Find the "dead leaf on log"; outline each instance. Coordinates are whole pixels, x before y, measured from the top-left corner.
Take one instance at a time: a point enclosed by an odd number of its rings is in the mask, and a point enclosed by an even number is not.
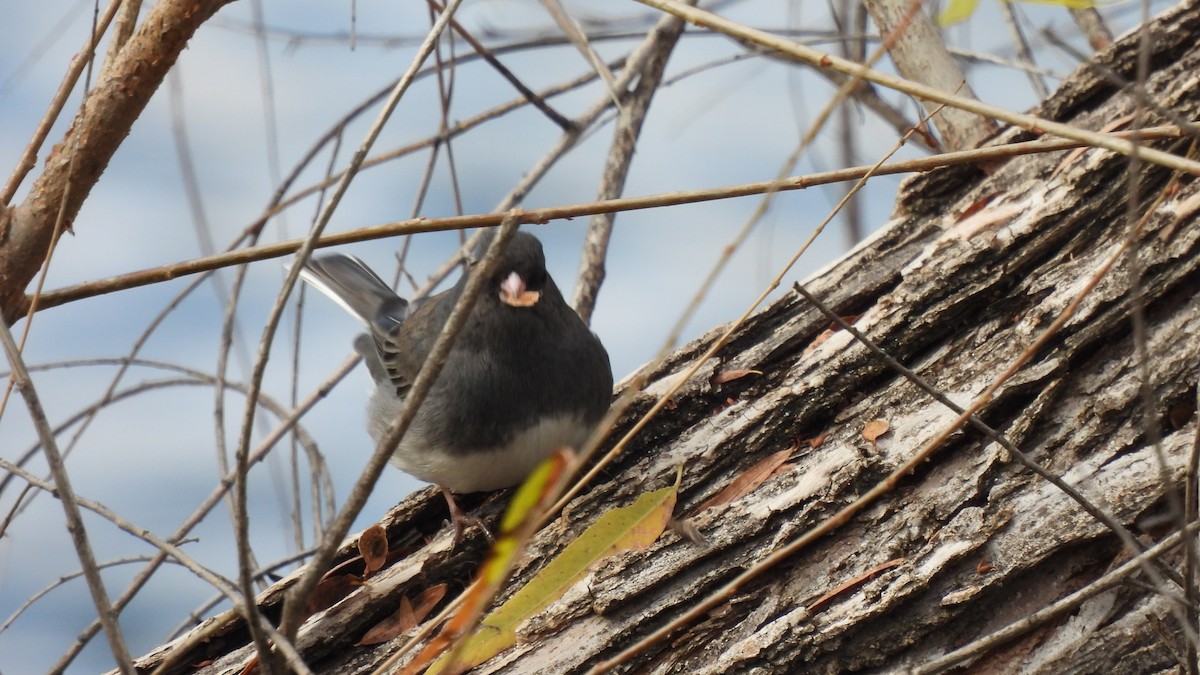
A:
[[[365,584],[362,579],[354,575],[344,574],[325,578],[320,581],[309,600],[308,607],[310,613],[316,613],[332,606],[346,597],[356,588]]]
[[[1168,418],[1172,428],[1177,430],[1183,428],[1189,422],[1195,411],[1195,405],[1194,400],[1189,400],[1171,407],[1168,413]]]
[[[869,442],[875,447],[878,438],[888,432],[890,425],[886,420],[880,419],[876,419],[866,424],[863,429],[862,433],[862,437]]]
[[[805,349],[803,353],[802,358],[807,356],[836,333],[842,329],[840,324],[834,322],[814,338]],[[862,316],[860,314],[842,316],[841,319],[847,324],[852,325]]]
[[[511,572],[515,560],[521,556],[539,516],[547,509],[564,482],[568,467],[576,461],[570,449],[560,449],[542,462],[524,481],[513,496],[501,520],[499,533],[478,573],[477,579],[463,593],[457,609],[403,670],[404,674],[462,672],[458,666],[459,656],[470,641],[459,640],[473,631],[482,612]],[[511,597],[505,604],[513,602]]]
[[[388,553],[388,544],[386,532],[383,527],[376,524],[369,527],[361,533],[358,543],[358,548],[364,562],[365,568],[364,576],[369,576],[383,567],[387,559]]]
[[[902,564],[906,559],[902,557],[885,562],[850,580],[839,585],[819,598],[808,606],[809,612],[815,612],[822,608],[840,594],[857,587],[868,581],[883,571]]]
[[[683,471],[679,468],[673,485],[640,495],[633,504],[608,511],[569,544],[524,586],[482,620],[478,628],[464,643],[460,655],[445,654],[426,671],[426,675],[462,672],[483,662],[515,643],[517,627],[525,620],[558,599],[597,562],[611,555],[632,550],[643,551],[658,539],[671,517],[678,494]],[[452,626],[453,616],[446,626]]]
[[[355,646],[365,646],[377,644],[388,641],[402,635],[420,624],[445,595],[447,590],[447,584],[438,584],[423,591],[418,600],[415,609],[407,597],[402,597],[400,608],[394,613],[381,621],[373,627],[357,642]]]
[[[965,219],[979,212],[998,196],[1003,193],[1000,191],[994,191],[983,196],[976,200],[959,214],[956,219],[956,222],[960,222]]]
[[[763,375],[762,371],[749,369],[732,369],[712,374],[710,378],[710,384],[714,386],[727,383],[744,377],[748,375]]]
[[[772,454],[762,460],[739,475],[723,489],[696,509],[696,514],[709,508],[732,502],[752,492],[760,486],[780,468],[797,448],[795,444],[790,447]]]

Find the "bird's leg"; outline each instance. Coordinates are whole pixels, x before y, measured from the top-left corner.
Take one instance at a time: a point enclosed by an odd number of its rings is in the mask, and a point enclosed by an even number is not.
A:
[[[463,512],[449,489],[439,486],[441,491],[447,502],[454,531],[453,547],[457,548],[462,539],[463,534],[467,526],[476,526],[482,531],[489,542],[495,541],[482,520],[476,517],[468,515]]]

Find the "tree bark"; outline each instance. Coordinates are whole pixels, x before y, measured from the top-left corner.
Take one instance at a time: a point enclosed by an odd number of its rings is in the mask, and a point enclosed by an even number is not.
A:
[[[1071,317],[985,405],[978,416],[1149,546],[1178,528],[1169,506],[1178,501],[1197,434],[1195,406],[1200,346],[1199,180],[1174,184],[1168,171],[1100,149],[1016,157],[1000,166],[944,168],[907,180],[889,223],[805,286],[892,355],[963,407],[983,392],[1099,277]],[[865,495],[957,417],[843,331],[815,340],[831,322],[796,293],[789,293],[747,321],[585,494],[535,537],[509,594],[601,515],[673,480],[677,464],[685,471],[675,517],[689,519],[707,541],[697,545],[669,531],[647,550],[609,558],[523,627],[518,643],[473,673],[579,673],[620,652],[710,595],[731,579]],[[1130,557],[1115,534],[1059,489],[1015,462],[1001,446],[969,427],[950,436],[931,456],[845,523],[738,589],[727,601],[634,656],[621,672],[680,673],[890,671],[917,668],[1019,620],[1101,577]],[[1159,593],[1141,571],[1140,580],[1119,585],[966,661],[979,672],[1149,672],[1174,668],[1186,651],[1175,581]],[[446,532],[423,544],[445,516],[436,494],[427,490],[403,502],[385,519],[393,548],[412,544],[415,550],[302,628],[297,646],[317,673],[367,672],[400,647],[406,636],[370,648],[353,645],[369,628],[429,585],[449,583],[453,595],[469,580],[484,549],[479,537],[451,550]],[[1200,3],[1191,0],[1153,21],[1146,125],[1197,119],[1200,108]],[[1098,130],[1136,111],[1133,79],[1137,36],[1117,42],[1076,73],[1037,112],[1050,119]],[[180,665],[210,662],[200,673],[234,672],[251,654],[241,620],[229,614],[210,619],[194,636],[163,647],[139,663],[150,668],[171,653]],[[725,329],[721,327],[676,352],[649,377],[651,384],[613,434],[617,438]],[[791,465],[739,500],[696,513],[696,508],[766,456],[796,446]],[[1132,279],[1140,279],[1147,361],[1141,365],[1134,337]],[[269,617],[276,614],[288,578],[259,598]],[[1163,557],[1158,576],[1183,576],[1181,552]],[[861,435],[868,422],[882,419],[891,429],[874,443]],[[504,495],[493,495],[475,510],[486,519],[498,514]],[[720,384],[710,376],[738,369],[758,371]],[[1030,139],[1027,132],[1009,129],[994,144]],[[1140,194],[1131,218],[1128,206],[1131,180]],[[1184,153],[1186,141],[1155,145]]]

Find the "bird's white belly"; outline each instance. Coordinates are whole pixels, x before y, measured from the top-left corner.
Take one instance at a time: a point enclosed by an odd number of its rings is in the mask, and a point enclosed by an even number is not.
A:
[[[519,434],[502,449],[451,453],[440,447],[429,447],[416,438],[403,440],[391,459],[392,463],[404,471],[423,480],[446,488],[456,493],[465,493],[496,490],[519,484],[545,458],[562,446],[577,449],[586,440],[591,429],[574,416],[563,416],[544,420]]]

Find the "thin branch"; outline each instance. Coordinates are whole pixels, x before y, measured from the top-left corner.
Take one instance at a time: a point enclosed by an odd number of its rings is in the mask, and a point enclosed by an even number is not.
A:
[[[531,90],[522,82],[506,67],[501,63],[494,52],[480,42],[460,25],[456,21],[452,21],[451,26],[454,31],[466,40],[478,56],[487,62],[501,77],[507,81],[531,104],[563,130],[570,128],[571,122],[564,116],[548,104],[544,97]],[[426,0],[438,11],[442,11],[442,5],[435,0]],[[455,64],[457,60],[451,59],[451,65]],[[592,79],[589,73],[588,80]]]
[[[80,562],[99,618],[105,631],[113,657],[122,673],[130,674],[134,673],[130,655],[95,559],[66,467],[23,359],[8,327],[0,322],[0,339],[11,367],[17,388],[26,402],[30,417],[41,441],[44,453],[54,479],[53,489],[59,497],[66,517],[68,531]]]
[[[1133,142],[1088,131],[1066,124],[985,104],[975,99],[957,95],[868,68],[834,55],[737,23],[703,10],[687,6],[676,0],[637,0],[640,2],[680,17],[692,23],[727,34],[736,39],[749,41],[769,49],[777,50],[821,68],[830,68],[916,97],[1005,122],[1037,134],[1047,134],[1080,141],[1124,155],[1139,152],[1144,160],[1193,175],[1200,175],[1200,162],[1183,158],[1166,152],[1145,148],[1137,149]]]
[[[649,32],[649,39],[653,41],[646,51],[650,54],[640,73],[637,85],[619,111],[613,142],[609,151],[598,199],[611,199],[623,194],[626,181],[637,143],[652,100],[662,82],[667,62],[683,31],[684,23],[673,17],[663,17],[657,26]],[[615,216],[612,212],[593,216],[589,222],[572,304],[585,324],[589,323],[601,285],[605,277],[605,261]]]
[[[1100,51],[1110,46],[1114,40],[1114,36],[1105,23],[1103,18],[1095,7],[1073,7],[1068,9],[1083,34],[1087,37],[1089,44],[1094,51]]]
[[[1045,100],[1050,93],[1044,80],[1035,70],[1035,64],[1029,42],[1021,25],[1015,6],[1008,2],[1002,2],[997,5],[1013,37],[1013,44],[1016,51],[1018,62],[1022,64],[1035,93],[1039,100]]]
[[[390,116],[419,71],[421,65],[430,54],[462,0],[450,0],[415,55],[409,68],[396,84],[390,97],[381,110],[363,142],[356,151],[344,175],[310,233],[298,251],[296,263],[291,267],[263,333],[254,375],[251,381],[252,399],[261,382],[273,338],[274,330],[287,299],[299,276],[300,271],[347,189]],[[352,494],[340,517],[335,520],[319,548],[314,560],[285,605],[281,626],[283,635],[289,640],[295,636],[304,607],[296,598],[306,598],[320,577],[311,571],[332,558],[334,548],[349,528],[349,523],[344,516],[351,511],[358,512],[352,505],[356,498],[365,504],[366,495]],[[249,417],[244,420],[238,451],[239,477],[242,495],[238,502],[241,508],[246,508],[244,475],[249,446]],[[248,585],[249,568],[243,571],[243,585]],[[242,531],[238,536],[248,541],[248,532]],[[378,475],[369,481],[372,486]],[[361,478],[358,485],[365,484]]]
[[[84,571],[82,569],[61,576],[56,580],[35,592],[0,625],[0,634],[6,630],[27,610],[52,591],[84,575]],[[129,557],[98,563],[98,568],[103,569],[141,562],[150,561],[150,556],[142,555]]]
[[[867,175],[871,167],[861,166],[788,178],[783,181],[769,180],[723,187],[665,193],[550,207],[527,209],[517,216],[522,224],[543,224],[552,220],[576,218],[600,213],[636,210],[703,202],[762,194],[772,190],[787,191],[855,179]],[[299,249],[304,240],[293,239],[152,268],[115,277],[83,283],[43,293],[38,307],[43,309],[94,296],[166,281],[188,275],[240,264],[290,255]],[[1092,143],[1061,139],[1044,139],[941,154],[882,165],[873,175],[887,175],[927,171],[941,167],[981,162],[1093,145]],[[473,228],[495,227],[504,219],[501,214],[489,213],[439,218],[418,218],[324,235],[316,241],[316,248],[322,248],[407,234]],[[1182,132],[1175,126],[1162,126],[1134,132],[1127,131],[1103,134],[1115,139],[1131,138],[1135,133],[1143,139],[1181,138]]]
[[[954,665],[983,654],[1079,607],[1086,601],[1123,583],[1129,577],[1140,569],[1144,569],[1148,561],[1159,558],[1180,544],[1183,534],[1194,535],[1200,528],[1200,523],[1191,522],[1184,532],[1175,532],[1159,543],[1121,565],[1099,579],[1055,602],[983,638],[973,641],[938,658],[907,671],[911,675],[929,675],[945,672]]]
[[[567,38],[576,48],[584,58],[599,75],[605,84],[613,104],[619,111],[622,107],[621,100],[623,89],[618,87],[613,74],[592,47],[585,32],[567,12],[559,0],[539,0],[543,5]]]
[[[28,173],[36,164],[37,155],[54,124],[58,119],[86,66],[91,62],[94,52],[95,36],[89,35],[88,43],[74,56],[59,87],[51,101],[49,108],[40,121],[35,131],[0,193],[0,205],[8,205],[16,194],[19,187]],[[122,5],[122,0],[111,0],[98,23],[98,33],[103,34]],[[4,227],[0,227],[0,234],[4,234]]]
[[[111,35],[108,50],[105,57],[104,68],[108,67],[114,60],[117,54],[127,43],[135,28],[142,4],[141,0],[125,0],[120,3],[121,10]]]
[[[68,229],[110,160],[198,27],[230,0],[197,0],[187,3],[157,2],[86,98],[83,105],[65,134],[71,143],[59,143],[42,164],[44,170],[33,183],[25,200],[6,214],[0,214],[0,227],[6,228],[0,235],[0,270],[4,270],[3,284],[0,288],[0,314],[10,324],[26,314],[30,304],[23,291],[36,274],[56,241],[56,233]],[[20,171],[0,195],[14,194],[24,171]]]
[[[873,0],[864,4],[882,34],[897,70],[910,82],[919,83],[930,90],[950,94],[959,94],[964,100],[977,98],[958,65],[950,55],[936,25],[924,9],[922,0]],[[973,115],[971,111],[954,106],[940,111],[934,123],[940,133],[944,147],[950,150],[961,150],[973,147],[992,133],[993,127],[991,120]],[[917,96],[925,110],[929,112],[948,102],[941,99]]]

